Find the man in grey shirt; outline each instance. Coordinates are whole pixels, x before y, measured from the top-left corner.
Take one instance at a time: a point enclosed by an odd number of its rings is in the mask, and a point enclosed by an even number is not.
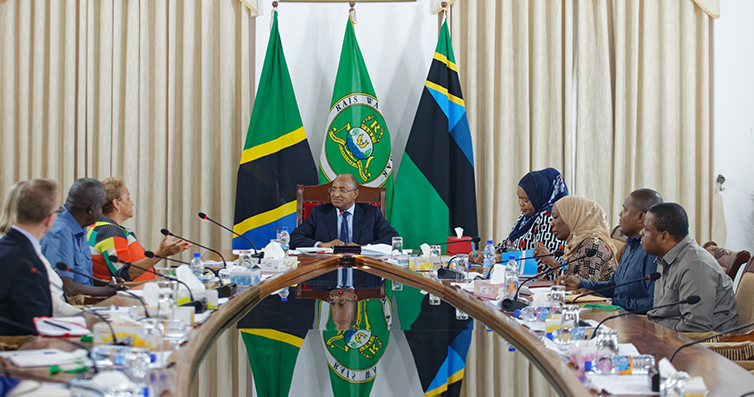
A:
[[[737,326],[738,317],[735,298],[732,288],[732,281],[723,271],[712,255],[697,244],[688,234],[688,217],[683,207],[675,203],[661,203],[651,207],[645,218],[641,243],[643,250],[652,255],[656,255],[657,269],[663,276],[655,282],[654,307],[679,301],[695,294],[702,299],[696,304],[681,304],[659,309],[650,310],[647,314],[650,320],[678,332],[705,332],[713,330],[723,330]]]

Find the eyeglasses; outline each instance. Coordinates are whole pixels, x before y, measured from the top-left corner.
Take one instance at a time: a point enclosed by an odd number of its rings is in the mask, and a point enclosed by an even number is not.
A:
[[[56,214],[54,215],[58,215],[62,214],[63,210],[64,210],[64,206],[61,205],[58,209],[52,212],[51,215]]]
[[[332,194],[339,192],[342,194],[358,190],[358,188],[348,190],[345,188],[331,188],[327,190]]]

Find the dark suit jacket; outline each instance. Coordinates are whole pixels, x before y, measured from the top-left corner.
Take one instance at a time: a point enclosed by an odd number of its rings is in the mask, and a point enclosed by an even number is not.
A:
[[[291,233],[290,247],[294,249],[298,247],[312,247],[318,242],[328,242],[338,238],[337,224],[338,220],[337,209],[330,203],[313,207],[310,216],[306,219],[295,229]],[[374,244],[378,243],[391,244],[393,236],[397,238],[398,234],[382,215],[380,209],[372,205],[356,202],[353,217],[353,242],[360,245]]]
[[[37,255],[30,241],[18,231],[11,229],[0,241],[0,305],[0,317],[23,324],[29,328],[34,329],[33,318],[41,316],[52,316],[52,304],[47,272],[44,264]],[[29,331],[7,324],[0,322],[0,335],[10,336],[17,335],[29,335]],[[37,268],[34,274],[32,268]]]

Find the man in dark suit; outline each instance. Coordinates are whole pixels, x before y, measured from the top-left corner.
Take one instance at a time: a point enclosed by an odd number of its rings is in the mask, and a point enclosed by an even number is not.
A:
[[[313,207],[310,216],[291,232],[290,247],[331,247],[344,245],[391,244],[393,238],[399,235],[383,216],[379,208],[368,204],[354,203],[358,195],[358,183],[355,177],[349,174],[342,174],[335,178],[330,190],[330,203]],[[336,272],[331,272],[307,282],[310,287],[317,289],[326,289],[339,288]],[[383,281],[378,277],[356,270],[353,274],[353,286],[362,287],[379,287]]]
[[[41,179],[20,183],[17,192],[12,192],[9,196],[10,203],[6,203],[6,211],[16,211],[14,224],[0,240],[0,268],[2,272],[0,279],[0,318],[24,325],[22,328],[0,321],[0,336],[28,335],[34,329],[33,318],[43,316],[52,316],[51,295],[46,267],[41,259],[40,239],[52,228],[58,215],[61,202],[57,185],[54,181]],[[14,194],[18,195],[11,199]]]
[[[398,234],[382,215],[380,209],[372,205],[361,203],[354,203],[359,193],[357,179],[351,174],[340,174],[333,182],[330,192],[330,203],[313,207],[310,216],[291,232],[290,247],[330,247],[344,245],[391,244],[393,236],[397,238]]]

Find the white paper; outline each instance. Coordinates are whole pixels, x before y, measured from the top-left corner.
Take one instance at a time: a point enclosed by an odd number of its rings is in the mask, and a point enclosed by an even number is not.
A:
[[[70,317],[39,317],[34,319],[34,324],[37,331],[40,335],[47,336],[62,336],[66,335],[73,336],[80,336],[87,335],[92,332],[87,328],[86,319],[81,316],[74,316]],[[56,324],[69,329],[67,330],[50,324]]]
[[[386,244],[369,244],[361,247],[361,254],[367,256],[390,256],[392,247]]]
[[[455,227],[454,230],[456,234],[457,237],[460,238],[463,236],[464,229],[460,227]]]
[[[191,270],[188,265],[180,265],[176,270],[176,278],[182,281],[193,291],[202,291],[206,289],[203,283],[195,276]],[[179,283],[178,287],[179,291],[187,289],[184,285]]]
[[[264,254],[264,259],[282,259],[285,257],[285,253],[280,244],[272,240],[263,250]]]
[[[55,365],[61,365],[79,362],[84,363],[89,363],[87,356],[87,351],[83,349],[78,349],[73,352],[67,352],[57,349],[41,349],[39,350],[30,350],[7,352],[0,353],[0,357],[8,358],[13,364],[19,367],[45,367]]]
[[[333,252],[333,249],[328,247],[297,247],[297,249],[296,250],[302,253],[314,253],[321,252],[328,253],[328,254]]]
[[[420,247],[422,253],[422,257],[425,258],[430,258],[430,245],[423,243]]]
[[[603,390],[610,394],[617,395],[623,395],[627,394],[636,395],[657,395],[660,393],[651,391],[650,381],[648,375],[607,375],[587,374],[587,377],[590,379],[591,387],[601,392]]]

